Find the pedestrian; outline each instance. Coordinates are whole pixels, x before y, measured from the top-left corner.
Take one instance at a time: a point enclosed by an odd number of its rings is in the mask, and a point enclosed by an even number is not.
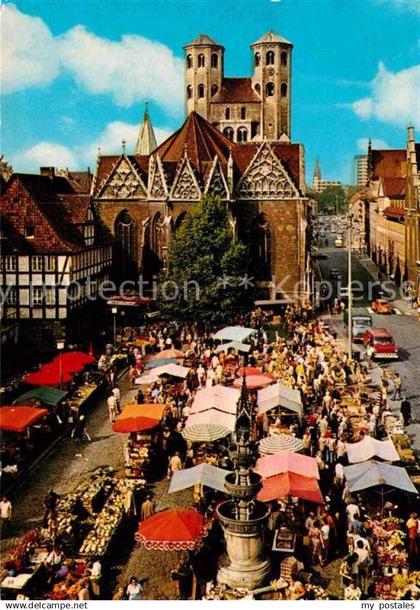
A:
[[[90,600],[89,585],[89,580],[86,578],[80,581],[80,588],[78,592],[78,600]]]
[[[168,468],[168,479],[170,479],[173,474],[178,471],[182,469],[182,464],[179,451],[178,451],[170,458]]]
[[[394,393],[393,400],[398,401],[396,400],[401,400],[401,392],[402,382],[400,377],[398,373],[396,373],[393,381],[394,385]]]
[[[126,594],[129,601],[138,600],[143,600],[143,589],[140,583],[134,575],[130,580],[126,590]]]
[[[344,600],[346,600],[357,601],[361,599],[362,592],[359,587],[358,587],[354,581],[351,581],[349,585],[345,588],[344,593]]]
[[[5,539],[6,535],[6,531],[8,534],[9,530],[10,522],[12,514],[12,505],[10,501],[7,497],[3,496],[0,502],[0,537]]]
[[[93,563],[90,568],[90,582],[92,591],[94,598],[100,598],[101,591],[101,587],[102,567],[99,558],[95,558]]]
[[[44,499],[44,507],[43,526],[46,528],[48,525],[48,517],[52,520],[56,520],[56,508],[59,497],[59,495],[51,489],[50,489]]]
[[[121,413],[120,402],[121,394],[118,385],[115,385],[113,389],[112,388],[112,393],[115,398],[116,402],[116,411],[118,414]]]
[[[417,539],[419,535],[420,529],[420,522],[416,513],[412,512],[410,516],[406,523],[407,530],[408,548],[408,553],[410,560],[418,556],[418,548]]]
[[[111,423],[115,422],[117,411],[117,401],[113,393],[108,397],[107,402],[109,415],[109,419]]]
[[[142,521],[146,519],[147,519],[155,514],[155,506],[152,500],[150,495],[147,495],[145,501],[141,504],[140,518]]]
[[[125,591],[123,586],[119,586],[117,589],[116,593],[113,595],[112,600],[124,600],[125,598]]]
[[[91,442],[91,437],[88,432],[86,428],[86,420],[84,415],[80,415],[77,419],[74,427],[71,434],[71,438],[75,438],[77,440],[82,440],[84,435],[89,442]]]
[[[140,388],[138,391],[136,401],[137,399],[137,404],[143,404],[144,402],[144,394],[142,390]]]
[[[400,411],[403,418],[404,425],[407,426],[411,423],[412,419],[411,408],[411,404],[409,400],[404,396],[403,395],[402,400],[400,407]]]

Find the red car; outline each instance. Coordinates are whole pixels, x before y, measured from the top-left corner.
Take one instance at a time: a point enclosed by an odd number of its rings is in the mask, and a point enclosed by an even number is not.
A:
[[[363,335],[363,343],[365,348],[372,347],[374,348],[373,359],[399,359],[398,351],[393,338],[389,331],[383,328],[368,328]]]

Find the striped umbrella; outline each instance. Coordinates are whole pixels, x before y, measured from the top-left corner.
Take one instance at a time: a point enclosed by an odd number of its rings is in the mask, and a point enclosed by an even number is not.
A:
[[[259,450],[261,454],[274,454],[281,451],[298,452],[303,451],[303,445],[302,440],[287,434],[280,434],[267,437],[261,440],[259,444]]]
[[[223,438],[232,432],[226,427],[216,423],[204,423],[202,424],[194,424],[185,428],[182,433],[185,439],[194,442],[211,442]]]

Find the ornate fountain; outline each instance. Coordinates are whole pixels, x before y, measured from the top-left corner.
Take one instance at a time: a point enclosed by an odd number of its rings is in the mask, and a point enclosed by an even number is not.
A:
[[[226,553],[220,560],[217,578],[218,582],[225,584],[232,588],[244,588],[251,590],[263,584],[270,573],[270,563],[264,553],[264,529],[270,512],[266,505],[256,500],[256,496],[261,486],[261,476],[252,470],[255,459],[252,452],[252,445],[250,437],[253,420],[253,407],[249,399],[246,381],[244,377],[240,398],[238,402],[236,426],[236,444],[229,449],[230,454],[235,466],[234,472],[227,475],[225,481],[225,488],[231,499],[221,503],[217,509],[217,513],[223,529],[226,545]]]

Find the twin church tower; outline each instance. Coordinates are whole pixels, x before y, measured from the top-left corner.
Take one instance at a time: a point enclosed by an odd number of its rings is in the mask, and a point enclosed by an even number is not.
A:
[[[291,129],[290,119],[291,79],[291,65],[292,43],[271,31],[251,45],[252,57],[252,76],[243,78],[224,77],[224,48],[206,35],[202,34],[185,46],[185,94],[187,115],[194,111],[201,115],[230,139],[235,142],[270,140],[289,141]]]

